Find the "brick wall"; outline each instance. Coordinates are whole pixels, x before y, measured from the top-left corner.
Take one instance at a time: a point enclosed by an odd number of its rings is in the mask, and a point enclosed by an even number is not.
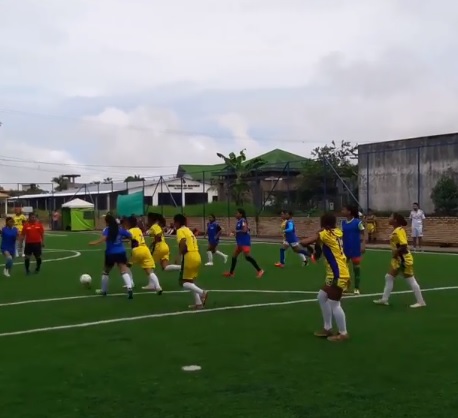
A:
[[[442,244],[449,244],[454,246],[458,246],[458,218],[451,218],[426,218],[424,225],[424,244],[438,246]],[[248,221],[253,234],[262,237],[276,237],[280,235],[280,222],[279,218],[261,217],[257,226],[254,218],[249,218]],[[308,218],[294,217],[299,236],[307,236],[316,232],[319,228],[319,218]],[[387,242],[392,229],[388,223],[388,218],[378,218],[377,241]],[[230,219],[221,219],[220,222],[225,231],[233,231],[235,227],[235,218]],[[193,228],[197,228],[202,231],[204,227],[202,218],[188,218],[189,225]],[[410,236],[410,224],[407,229]]]

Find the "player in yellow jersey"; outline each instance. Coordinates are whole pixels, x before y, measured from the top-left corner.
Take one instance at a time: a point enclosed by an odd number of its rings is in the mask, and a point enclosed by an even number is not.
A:
[[[19,234],[20,235],[21,235],[23,228],[24,223],[26,223],[27,219],[27,217],[23,214],[22,209],[21,207],[16,207],[15,210],[15,214],[13,215],[14,227],[18,230]],[[15,256],[18,257],[20,252],[22,252],[22,244],[19,239],[18,241],[17,239],[16,247]],[[23,253],[22,256],[24,256]]]
[[[185,216],[181,214],[174,215],[174,224],[177,231],[177,240],[180,253],[182,256],[182,268],[180,276],[180,284],[183,288],[192,292],[195,300],[195,304],[188,306],[192,309],[203,309],[206,303],[208,297],[208,293],[202,289],[195,285],[195,280],[197,279],[201,265],[201,258],[196,237],[193,233],[187,226],[187,221]]]
[[[155,263],[159,264],[164,271],[180,271],[182,266],[175,264],[169,264],[170,254],[170,250],[165,238],[163,229],[165,225],[165,220],[162,215],[153,213],[148,213],[148,224],[149,228],[148,233],[153,241],[152,245],[151,250]]]
[[[366,230],[368,235],[368,243],[371,243],[376,241],[377,224],[377,220],[375,215],[371,209],[368,209],[367,214],[365,217]]]
[[[306,247],[314,243],[321,247],[322,255],[325,261],[326,269],[326,275],[325,284],[319,292],[317,297],[321,308],[324,323],[323,330],[315,333],[316,337],[326,338],[330,341],[343,341],[349,338],[346,325],[346,316],[341,305],[341,300],[344,289],[346,289],[350,280],[350,274],[342,246],[342,231],[336,227],[337,223],[336,215],[331,214],[324,214],[321,218],[320,222],[321,226],[321,231],[310,237],[301,240],[301,245]],[[332,320],[333,316],[339,332],[337,335],[333,335],[332,326]]]
[[[389,270],[385,277],[385,286],[382,298],[378,300],[374,300],[374,303],[380,305],[389,305],[389,298],[393,289],[395,278],[401,273],[411,288],[416,298],[416,303],[410,306],[412,308],[418,308],[426,306],[420,287],[414,276],[414,259],[408,247],[408,241],[406,232],[404,228],[407,224],[406,219],[401,215],[397,213],[393,213],[389,220],[389,224],[394,228],[390,238],[390,244],[392,252],[392,256]]]
[[[163,293],[157,276],[154,271],[155,267],[155,263],[150,251],[146,243],[143,232],[141,230],[137,225],[137,217],[131,216],[126,221],[128,229],[132,236],[131,241],[131,246],[132,250],[130,264],[135,265],[139,265],[144,271],[148,278],[148,285],[141,288],[145,290],[155,290],[159,296]]]

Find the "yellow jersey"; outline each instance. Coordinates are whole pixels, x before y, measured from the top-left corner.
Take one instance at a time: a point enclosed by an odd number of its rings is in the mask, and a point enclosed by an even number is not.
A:
[[[155,225],[152,225],[148,232],[150,236],[156,239],[156,237],[160,237],[160,240],[155,242],[157,243],[161,242],[165,242],[165,238],[164,236],[163,229],[157,224],[153,224]]]
[[[22,232],[23,226],[23,224],[27,221],[27,217],[23,214],[19,214],[21,215],[15,215],[13,216],[14,226],[20,232]]]
[[[287,221],[285,220],[283,220],[281,224],[281,230],[283,238],[285,238],[286,237],[284,231],[286,227]]]
[[[321,244],[326,267],[326,278],[329,279],[350,278],[350,273],[348,267],[346,258],[343,251],[342,241],[343,233],[339,228],[328,230],[324,230],[319,233],[320,242]]]
[[[402,227],[398,227],[393,230],[393,231],[390,238],[390,245],[392,250],[396,250],[398,249],[402,246],[407,246],[407,252],[405,255],[411,254],[408,248],[408,241],[406,232],[404,228]]]
[[[186,254],[199,252],[199,249],[196,237],[195,236],[191,230],[187,227],[183,226],[177,230],[177,240],[178,244],[184,239],[185,239],[187,252],[186,253]]]
[[[139,247],[146,246],[146,242],[145,241],[144,236],[140,228],[136,227],[129,229],[129,233],[130,232],[132,236],[131,241],[131,248],[134,249]]]

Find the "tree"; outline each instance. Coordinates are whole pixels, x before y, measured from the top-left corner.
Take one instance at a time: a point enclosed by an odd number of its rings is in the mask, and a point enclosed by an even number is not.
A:
[[[247,179],[257,170],[261,167],[266,164],[266,161],[260,158],[255,158],[248,161],[244,149],[239,152],[239,156],[232,152],[227,156],[217,152],[217,156],[223,160],[226,166],[225,169],[228,181],[228,188],[237,205],[242,205],[246,195],[251,189]]]
[[[451,172],[441,176],[432,190],[431,197],[435,207],[435,211],[438,215],[453,216],[458,215],[458,185],[455,180],[453,175]]]
[[[105,184],[109,184],[113,182],[113,179],[110,177],[106,177],[108,178],[104,178],[102,183]]]
[[[41,189],[39,185],[33,183],[29,185],[29,187],[23,192],[26,194],[40,194],[47,193],[47,192]]]
[[[55,177],[51,180],[56,186],[54,189],[56,191],[63,191],[68,189],[69,183],[68,179],[66,178],[62,175]]]
[[[325,194],[329,197],[335,197],[338,192],[338,185],[341,180],[344,180],[346,185],[355,193],[355,187],[357,186],[358,170],[355,161],[357,158],[357,146],[348,141],[341,141],[339,145],[332,141],[330,145],[315,148],[312,152],[313,158],[303,163],[302,176],[297,195],[298,200],[307,206],[314,206],[318,200],[321,200]]]
[[[128,182],[141,181],[145,181],[145,178],[140,176],[141,175],[132,175],[134,176],[129,176],[123,181],[127,183]]]

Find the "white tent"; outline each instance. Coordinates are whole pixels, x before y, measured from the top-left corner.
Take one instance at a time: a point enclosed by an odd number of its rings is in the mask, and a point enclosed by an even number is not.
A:
[[[95,223],[94,204],[91,203],[78,198],[76,198],[62,205],[62,219],[63,229],[69,231],[87,231],[95,229]]]
[[[78,198],[76,198],[62,205],[62,208],[77,209],[87,209],[94,208],[94,204]]]

